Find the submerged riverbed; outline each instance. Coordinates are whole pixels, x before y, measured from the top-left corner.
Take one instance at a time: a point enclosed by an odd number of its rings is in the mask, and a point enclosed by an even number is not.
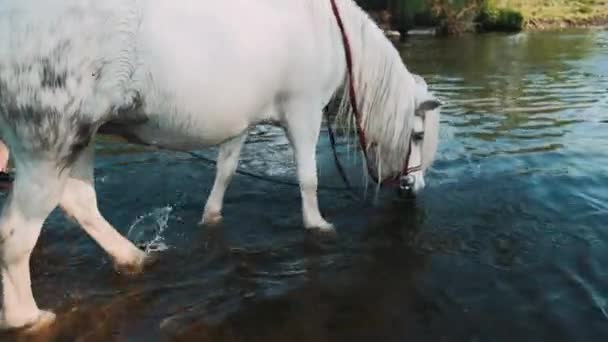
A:
[[[408,67],[425,78],[445,104],[441,124],[441,141],[436,163],[427,176],[427,188],[414,204],[384,193],[375,205],[353,201],[344,193],[320,190],[320,206],[326,217],[337,226],[337,240],[323,239],[308,235],[302,227],[298,188],[236,175],[227,194],[223,225],[214,228],[197,226],[215,172],[212,166],[187,154],[143,150],[106,142],[99,143],[96,174],[100,207],[105,217],[130,239],[159,250],[159,260],[138,277],[116,276],[107,257],[77,226],[55,211],[46,223],[32,259],[34,293],[41,307],[57,309],[58,321],[45,335],[60,341],[601,341],[608,339],[608,31],[541,32],[510,35],[491,34],[440,39],[428,37],[412,38],[398,46]],[[296,180],[288,143],[280,130],[263,128],[250,137],[240,166],[245,170],[281,179]],[[340,186],[325,132],[318,148],[321,185]],[[349,165],[352,179],[360,180],[361,166]],[[2,335],[0,339],[11,340],[15,335]],[[200,152],[214,157],[214,150]]]

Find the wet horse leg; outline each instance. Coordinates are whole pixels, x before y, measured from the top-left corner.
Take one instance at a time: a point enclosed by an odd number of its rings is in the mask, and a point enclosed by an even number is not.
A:
[[[94,184],[94,176],[93,165],[94,157],[93,144],[81,154],[74,164],[68,179],[60,202],[60,206],[66,215],[76,220],[85,231],[113,260],[116,269],[122,272],[129,273],[141,271],[146,254],[118,232],[99,212]]]
[[[333,225],[327,222],[322,216],[318,208],[317,186],[318,182],[317,175],[316,152],[316,145],[318,141],[322,116],[322,112],[318,109],[304,101],[293,101],[290,105],[286,107],[286,129],[289,140],[293,147],[295,156],[302,200],[302,211],[304,224],[306,228],[315,228],[324,231],[333,231]]]
[[[214,184],[206,202],[203,215],[200,224],[214,224],[219,222],[222,218],[222,211],[224,194],[237,167],[240,154],[243,144],[247,136],[246,132],[226,142],[220,146],[217,161],[217,169]]]
[[[31,155],[23,155],[16,159],[16,167],[18,171],[15,178],[12,191],[0,214],[0,265],[3,285],[2,308],[0,312],[0,328],[4,329],[17,328],[51,321],[55,318],[52,313],[39,310],[32,293],[29,262],[31,254],[40,234],[41,228],[48,215],[57,205],[62,194],[68,170],[60,171],[55,161],[37,159]]]

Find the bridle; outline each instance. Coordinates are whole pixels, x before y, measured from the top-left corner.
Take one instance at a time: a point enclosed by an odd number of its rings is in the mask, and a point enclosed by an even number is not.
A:
[[[409,163],[414,145],[413,143],[415,138],[414,131],[410,136],[409,145],[406,156],[405,164],[400,174],[393,178],[392,179],[388,179],[380,183],[380,185],[388,185],[397,186],[403,190],[409,189],[410,185],[409,177],[413,172],[421,171],[423,167],[422,156],[421,154],[419,165],[414,166],[410,167]],[[370,173],[375,182],[378,183],[377,175]],[[367,161],[369,171],[369,161]],[[423,121],[424,124],[424,118]]]
[[[349,97],[351,106],[355,117],[356,129],[360,147],[364,156],[368,173],[374,181],[382,186],[391,185],[398,186],[402,189],[407,189],[409,186],[408,176],[413,172],[422,170],[422,163],[414,167],[409,167],[409,161],[413,145],[413,138],[414,134],[410,135],[409,147],[406,157],[405,164],[400,174],[391,179],[379,181],[377,174],[373,173],[370,160],[366,148],[367,144],[367,140],[361,124],[361,116],[357,104],[354,81],[352,56],[350,42],[347,35],[335,0],[330,0],[333,13],[335,17],[341,33],[346,60],[347,67],[347,71],[349,75]],[[350,183],[337,157],[334,133],[329,120],[327,120],[327,125],[335,160],[339,173],[346,184],[350,187]]]

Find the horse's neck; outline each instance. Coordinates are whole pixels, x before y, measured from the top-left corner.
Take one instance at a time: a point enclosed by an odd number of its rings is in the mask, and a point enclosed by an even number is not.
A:
[[[388,168],[394,170],[399,168],[403,158],[407,153],[410,130],[413,123],[415,104],[415,81],[403,63],[397,50],[381,30],[364,11],[351,0],[336,0],[349,41],[353,62],[353,69],[354,85],[362,129],[366,132],[368,145],[372,142],[377,143],[379,149],[392,152],[390,160],[386,160]],[[352,117],[349,113],[350,109],[344,102],[338,117],[346,118],[348,123]]]

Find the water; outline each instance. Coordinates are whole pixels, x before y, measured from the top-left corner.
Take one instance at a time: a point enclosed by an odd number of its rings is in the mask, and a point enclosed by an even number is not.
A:
[[[224,224],[215,228],[196,226],[213,179],[213,167],[186,154],[146,151],[105,142],[100,143],[96,173],[101,212],[122,232],[144,248],[159,251],[159,260],[140,276],[126,277],[115,274],[107,256],[79,229],[56,211],[47,222],[32,259],[33,287],[40,306],[55,308],[59,319],[45,334],[59,341],[473,341],[600,341],[608,339],[608,70],[608,31],[571,31],[559,33],[472,36],[445,39],[413,38],[399,46],[407,66],[427,79],[431,87],[445,103],[438,160],[427,177],[428,188],[415,203],[400,201],[385,193],[375,206],[350,200],[344,193],[320,191],[322,212],[338,227],[338,240],[322,239],[304,233],[297,188],[236,176],[227,194]],[[249,138],[241,168],[293,181],[294,167],[287,142],[280,131],[262,128]],[[340,186],[324,133],[319,148],[320,184]],[[351,178],[357,179],[361,167],[350,165]]]

